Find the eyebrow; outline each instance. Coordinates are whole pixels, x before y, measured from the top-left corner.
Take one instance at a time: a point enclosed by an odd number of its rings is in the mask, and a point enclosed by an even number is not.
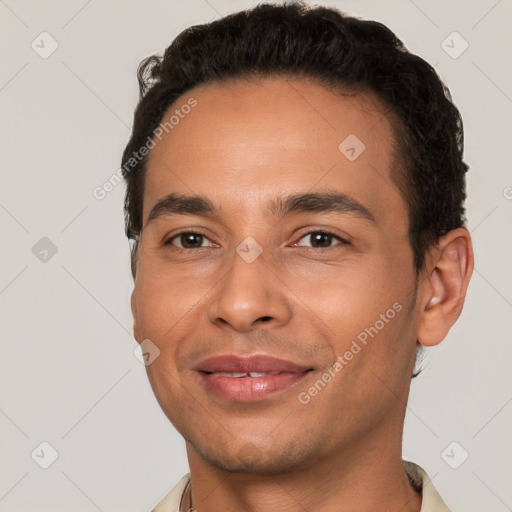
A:
[[[269,200],[266,207],[275,217],[303,213],[332,213],[347,214],[362,218],[376,223],[375,218],[369,209],[347,194],[336,192],[293,194],[286,197]],[[216,218],[220,216],[220,212],[206,196],[191,196],[175,193],[171,193],[156,202],[150,212],[147,223],[157,219],[174,215],[196,215]]]

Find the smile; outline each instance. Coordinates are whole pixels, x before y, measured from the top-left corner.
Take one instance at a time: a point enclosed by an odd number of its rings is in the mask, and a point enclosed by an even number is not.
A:
[[[259,402],[270,398],[291,388],[308,375],[313,368],[309,366],[265,354],[231,354],[215,355],[202,361],[193,368],[200,375],[202,384],[206,393],[214,395],[230,402]]]

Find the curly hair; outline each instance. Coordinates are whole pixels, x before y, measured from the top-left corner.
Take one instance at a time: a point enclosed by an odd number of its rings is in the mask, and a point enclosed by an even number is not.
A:
[[[374,93],[386,109],[394,132],[396,149],[401,164],[392,169],[392,178],[407,204],[409,219],[409,236],[417,275],[424,268],[426,251],[449,231],[465,225],[465,176],[468,166],[463,160],[463,127],[460,113],[452,102],[450,93],[431,65],[408,51],[395,34],[381,23],[350,17],[332,8],[307,6],[302,1],[280,4],[260,4],[254,8],[229,15],[210,23],[190,27],[179,34],[162,56],[154,55],[142,60],[138,69],[140,99],[135,111],[132,135],[123,153],[121,168],[127,185],[124,207],[126,236],[135,241],[131,253],[132,274],[135,278],[138,240],[143,224],[143,201],[145,168],[147,153],[141,157],[139,151],[152,136],[169,107],[185,92],[197,86],[239,79],[253,79],[272,76],[286,76],[312,79],[324,86],[340,93],[367,91]]]

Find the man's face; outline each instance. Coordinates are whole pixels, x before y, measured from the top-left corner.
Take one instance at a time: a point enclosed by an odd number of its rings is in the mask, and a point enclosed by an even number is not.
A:
[[[392,126],[374,99],[367,95],[341,97],[311,82],[277,79],[212,85],[188,91],[164,117],[164,122],[192,96],[198,103],[193,109],[182,109],[179,121],[150,152],[145,183],[142,233],[132,305],[137,341],[149,339],[162,352],[147,368],[152,388],[164,412],[187,441],[189,450],[217,467],[238,471],[276,473],[295,467],[304,468],[315,461],[363,445],[368,448],[400,432],[415,354],[418,311],[410,308],[415,288],[414,258],[407,238],[408,218],[406,205],[389,175],[394,164]],[[299,366],[278,376],[221,376],[222,364],[212,368],[208,358],[234,354],[239,360],[254,355],[269,355]],[[183,196],[201,196],[211,202],[215,213],[173,213],[161,205],[147,222],[155,205],[171,193]],[[284,205],[289,196],[320,193],[341,194],[348,200],[332,211],[324,211],[312,202],[296,201],[286,214],[267,204]]]

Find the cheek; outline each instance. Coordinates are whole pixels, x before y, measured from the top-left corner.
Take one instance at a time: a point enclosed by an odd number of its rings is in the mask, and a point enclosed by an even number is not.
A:
[[[361,330],[372,325],[380,319],[380,315],[391,309],[388,315],[394,317],[397,307],[393,310],[393,304],[398,302],[402,307],[410,285],[403,275],[380,258],[374,262],[368,257],[364,264],[343,268],[326,267],[311,278],[302,281],[300,293],[306,305],[314,309],[320,319],[324,321],[333,331],[333,335],[345,340],[348,336],[356,336]]]
[[[156,265],[141,265],[137,276],[136,289],[138,320],[142,335],[146,337],[164,340],[166,337],[173,336],[173,331],[180,328],[180,323],[185,323],[188,317],[194,314],[195,310],[204,298],[207,284],[204,279],[194,279],[182,272],[166,269]]]
[[[344,378],[356,386],[364,384],[360,391],[372,382],[378,385],[379,378],[392,383],[397,375],[403,375],[409,364],[414,345],[409,324],[408,311],[414,284],[414,273],[410,261],[401,257],[393,257],[380,253],[374,257],[369,255],[359,264],[351,267],[326,270],[329,275],[317,275],[317,282],[323,283],[314,290],[311,280],[306,281],[309,285],[309,292],[316,302],[308,304],[328,327],[333,352],[343,365]]]

